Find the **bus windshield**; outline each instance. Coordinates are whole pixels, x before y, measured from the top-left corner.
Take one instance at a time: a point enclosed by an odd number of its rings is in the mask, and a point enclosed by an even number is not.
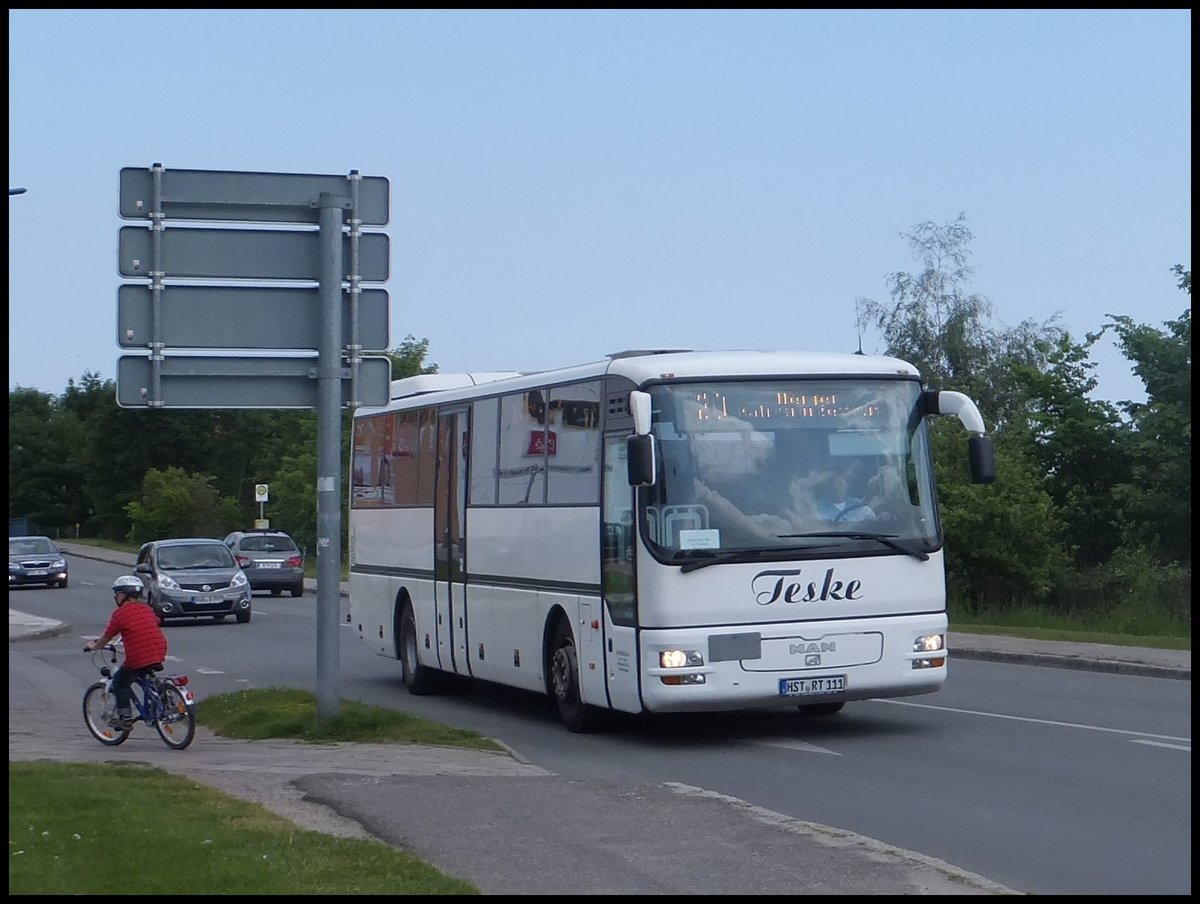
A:
[[[650,388],[653,404],[652,426],[658,457],[658,483],[642,492],[644,531],[657,555],[671,561],[715,556],[716,551],[802,554],[807,548],[826,556],[832,551],[924,554],[940,546],[940,529],[934,504],[927,432],[919,410],[920,386],[913,380],[772,378],[756,380],[661,384]]]

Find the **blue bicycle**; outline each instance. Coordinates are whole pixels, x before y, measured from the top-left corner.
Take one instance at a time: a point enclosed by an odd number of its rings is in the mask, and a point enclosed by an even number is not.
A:
[[[182,750],[192,742],[195,732],[195,699],[188,687],[188,676],[182,675],[138,674],[130,684],[132,704],[136,712],[132,723],[141,721],[153,726],[165,744],[172,749]],[[99,742],[107,746],[115,746],[124,742],[132,731],[132,725],[121,727],[110,724],[116,710],[116,700],[111,688],[111,676],[121,658],[117,648],[111,645],[92,652],[92,660],[103,679],[88,687],[83,698],[83,715],[88,730]],[[106,664],[106,654],[111,657]]]

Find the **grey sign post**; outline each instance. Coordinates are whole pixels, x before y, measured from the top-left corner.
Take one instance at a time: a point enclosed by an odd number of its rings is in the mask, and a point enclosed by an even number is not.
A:
[[[389,216],[389,181],[379,177],[191,170],[168,170],[156,163],[149,168],[121,169],[119,214],[124,219],[148,221],[148,226],[121,227],[118,245],[118,271],[123,278],[149,281],[122,285],[118,292],[118,346],[148,353],[123,355],[118,361],[117,401],[121,407],[176,408],[316,408],[318,415],[317,536],[317,716],[322,721],[338,714],[338,620],[341,565],[341,412],[344,407],[388,404],[391,366],[388,357],[362,355],[363,349],[386,350],[389,346],[386,290],[362,288],[362,283],[387,281],[389,249],[387,234],[362,232],[361,226],[386,226]],[[167,227],[168,220],[286,224],[288,229],[230,229],[205,226]],[[173,279],[315,282],[314,286],[177,284]]]

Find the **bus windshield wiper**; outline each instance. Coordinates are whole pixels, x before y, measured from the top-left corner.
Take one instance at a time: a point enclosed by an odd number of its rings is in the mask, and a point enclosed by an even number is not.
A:
[[[749,562],[764,558],[777,557],[781,555],[799,553],[821,548],[826,548],[828,544],[816,546],[764,548],[735,550],[724,552],[715,552],[707,550],[681,550],[674,554],[673,561],[678,562],[685,559],[680,569],[681,573],[686,573],[717,564],[737,562]]]
[[[885,534],[870,532],[842,531],[828,531],[780,535],[780,539],[805,538],[811,537],[816,538],[832,537],[854,539],[875,540],[891,548],[924,561],[930,558],[927,552],[909,541],[899,540],[895,534]]]

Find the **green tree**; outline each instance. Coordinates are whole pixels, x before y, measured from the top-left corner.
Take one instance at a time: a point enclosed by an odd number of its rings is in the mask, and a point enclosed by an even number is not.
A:
[[[392,361],[392,370],[391,379],[396,380],[421,374],[429,374],[436,373],[438,369],[437,364],[426,364],[424,360],[428,351],[428,339],[416,340],[412,334],[407,334],[400,344],[385,353]]]
[[[156,538],[186,536],[221,537],[240,526],[241,518],[237,505],[233,500],[221,495],[213,486],[214,479],[211,475],[190,473],[174,466],[164,470],[150,469],[144,477],[141,498],[130,502],[127,506],[131,527],[127,539],[137,544]]]
[[[81,456],[86,465],[83,489],[89,507],[88,534],[120,541],[129,535],[131,523],[126,506],[141,495],[143,479],[153,464],[146,438],[155,424],[149,411],[125,409],[117,406],[115,381],[86,380],[80,387],[68,386],[67,397],[74,410],[84,413],[84,438]]]
[[[1047,363],[1042,369],[1022,362],[1013,363],[1012,380],[1017,390],[1016,403],[1005,433],[1028,444],[1029,459],[1038,466],[1030,475],[1054,502],[1063,526],[1065,546],[1073,551],[1078,567],[1090,571],[1109,559],[1122,541],[1121,517],[1112,499],[1113,487],[1129,479],[1131,463],[1127,429],[1113,403],[1091,399],[1089,394],[1098,386],[1088,354],[1100,334],[1089,334],[1084,344],[1076,344],[1064,332],[1053,346],[1046,345],[1041,355]]]
[[[1130,317],[1110,315],[1111,327],[1125,356],[1134,362],[1134,372],[1145,384],[1147,399],[1144,403],[1128,401],[1121,403],[1132,424],[1132,467],[1129,481],[1114,491],[1125,515],[1125,529],[1129,543],[1154,548],[1165,561],[1178,563],[1190,569],[1191,506],[1190,399],[1191,375],[1191,303],[1178,318],[1165,323],[1162,330],[1135,323]],[[1177,264],[1173,269],[1179,279],[1178,286],[1190,296],[1190,271]]]
[[[970,480],[961,425],[942,417],[930,427],[945,543],[948,597],[952,615],[957,606],[974,611],[1047,604],[1070,566],[1070,551],[1062,541],[1066,533],[1064,521],[1043,485],[1040,464],[1030,456],[1027,443],[1006,433],[994,437],[998,473],[994,485],[974,485]]]
[[[56,533],[73,524],[77,517],[75,469],[70,466],[68,457],[77,439],[53,395],[30,388],[18,387],[10,392],[9,441],[9,464],[10,470],[9,499],[10,517],[27,517],[38,529]]]
[[[314,554],[316,549],[317,519],[316,476],[317,472],[316,421],[314,416],[291,447],[292,451],[282,457],[271,480],[270,520],[273,527],[287,531],[308,556]]]

